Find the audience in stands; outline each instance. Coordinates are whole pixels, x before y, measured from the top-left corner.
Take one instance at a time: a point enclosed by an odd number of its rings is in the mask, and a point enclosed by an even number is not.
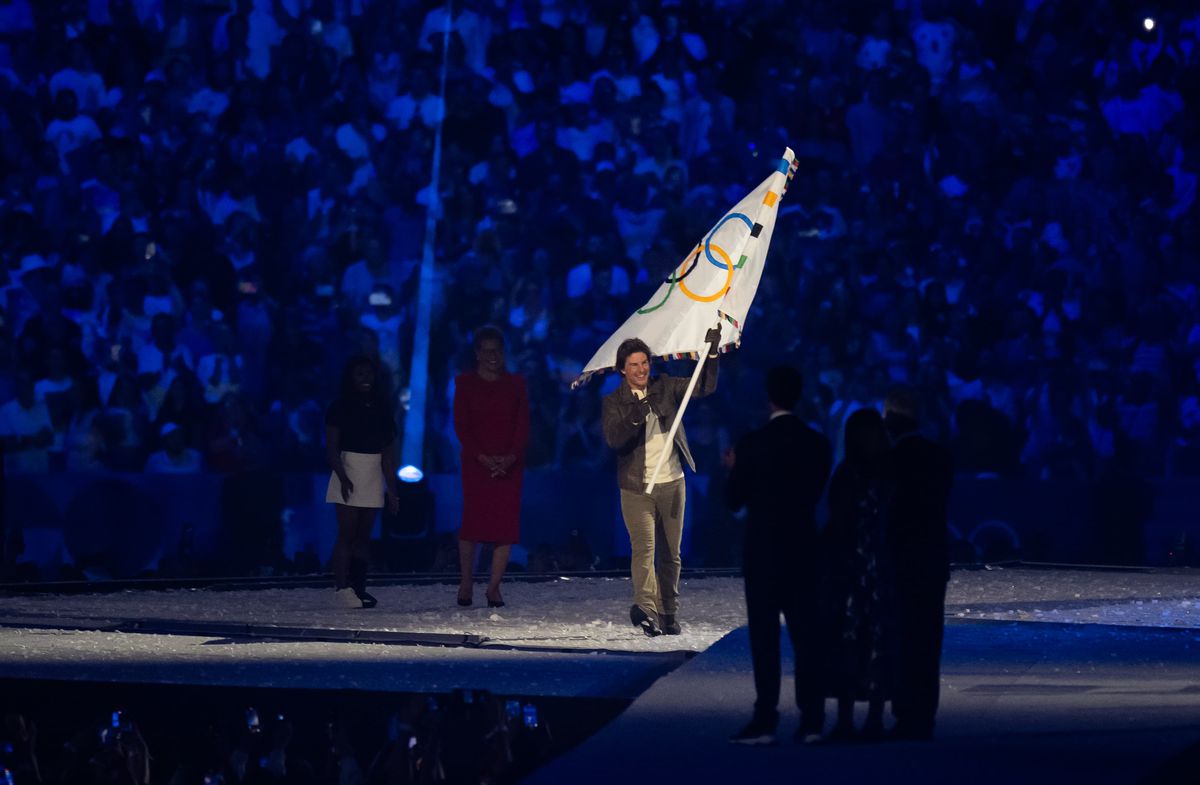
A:
[[[1019,4],[754,2],[726,0],[498,3],[474,0],[444,5],[363,0],[94,0],[85,4],[0,0],[0,398],[7,471],[189,469],[228,472],[253,464],[319,470],[320,449],[313,449],[312,402],[328,398],[342,358],[365,350],[386,367],[403,418],[427,208],[438,208],[427,423],[433,472],[458,468],[449,408],[471,325],[500,324],[530,390],[535,427],[529,465],[587,467],[601,382],[571,393],[563,385],[736,199],[769,172],[786,143],[801,165],[785,200],[756,306],[708,417],[732,433],[744,430],[763,367],[786,360],[805,371],[809,418],[835,441],[847,416],[894,384],[914,384],[930,404],[930,421],[966,471],[1040,478],[1098,478],[1123,444],[1140,475],[1197,475],[1200,308],[1195,269],[1200,16],[1164,10],[1151,30],[1114,0],[1089,3],[1082,17],[1055,0]],[[443,145],[436,202],[428,179],[439,121]]]

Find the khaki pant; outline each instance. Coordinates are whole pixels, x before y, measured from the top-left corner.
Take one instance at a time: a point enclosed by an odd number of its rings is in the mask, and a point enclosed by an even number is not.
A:
[[[685,479],[657,485],[652,495],[620,490],[621,510],[630,539],[632,553],[631,569],[634,594],[633,602],[644,610],[656,613],[673,615],[677,612],[681,563],[680,555],[685,503]]]

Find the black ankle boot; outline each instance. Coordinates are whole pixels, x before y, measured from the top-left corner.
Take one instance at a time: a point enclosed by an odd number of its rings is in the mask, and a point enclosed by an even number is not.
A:
[[[350,572],[350,584],[355,594],[362,603],[363,608],[371,608],[377,606],[377,599],[366,591],[368,561],[360,559],[356,559],[351,561]]]
[[[681,634],[681,627],[674,614],[663,614],[661,627],[664,634],[669,635],[677,635]]]
[[[654,637],[662,634],[662,630],[658,623],[656,615],[643,609],[639,606],[635,604],[630,608],[630,617],[633,625],[640,628],[647,637]]]

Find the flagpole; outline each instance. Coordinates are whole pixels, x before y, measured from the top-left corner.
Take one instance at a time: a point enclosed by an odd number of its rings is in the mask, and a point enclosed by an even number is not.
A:
[[[675,436],[681,424],[683,415],[686,409],[705,363],[708,358],[708,350],[709,344],[705,343],[705,348],[699,352],[699,358],[696,365],[669,431],[666,444],[660,452],[658,460],[646,490],[646,494],[651,494],[657,483],[657,479],[668,456],[673,450]],[[716,326],[720,326],[719,319]]]

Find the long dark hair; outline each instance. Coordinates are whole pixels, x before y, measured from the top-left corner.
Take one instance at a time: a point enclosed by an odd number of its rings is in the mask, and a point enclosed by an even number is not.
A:
[[[864,408],[856,411],[850,415],[845,424],[844,438],[846,463],[852,466],[862,474],[873,477],[881,476],[886,470],[890,444],[882,416],[874,408]]]

